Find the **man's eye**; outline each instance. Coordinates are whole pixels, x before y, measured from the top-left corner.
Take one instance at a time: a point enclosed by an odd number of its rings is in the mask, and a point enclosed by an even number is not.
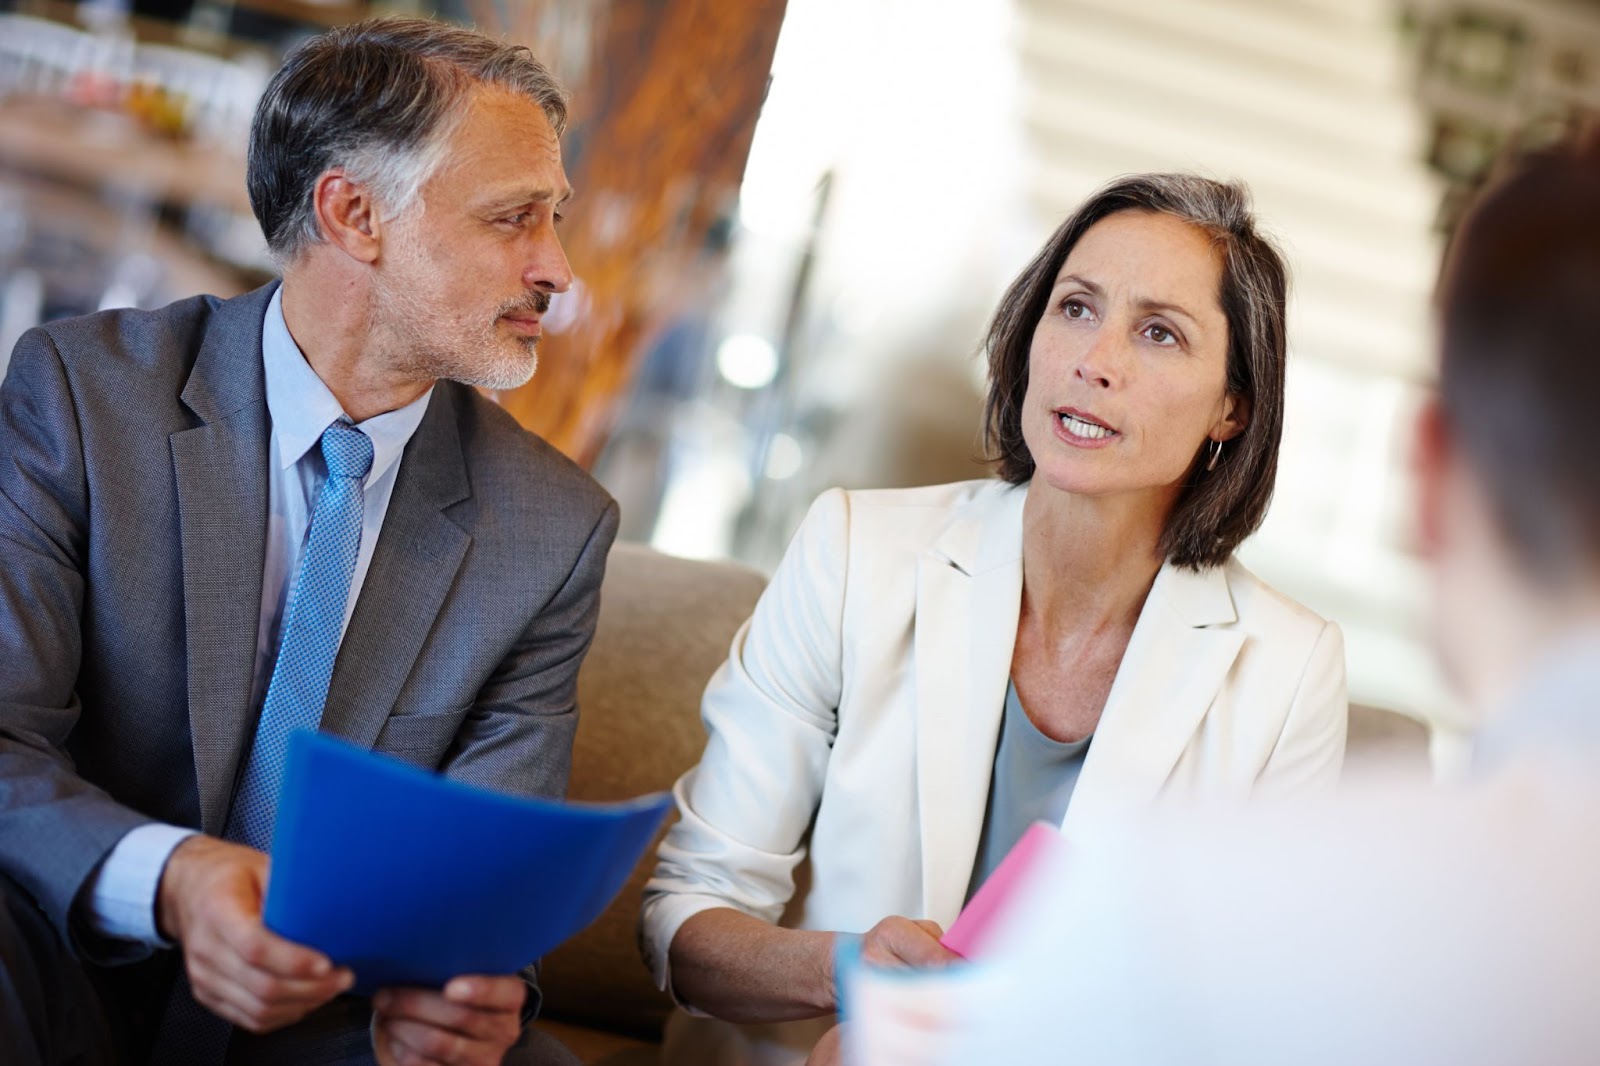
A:
[[[558,225],[562,223],[566,220],[566,215],[559,211],[553,212],[553,222]]]
[[[514,215],[505,217],[502,221],[512,225],[519,226],[526,222],[530,216],[528,212],[521,212]]]

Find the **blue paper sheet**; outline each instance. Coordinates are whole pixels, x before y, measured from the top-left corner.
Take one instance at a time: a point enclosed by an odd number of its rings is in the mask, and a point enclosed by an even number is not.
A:
[[[466,785],[308,731],[291,738],[274,842],[264,922],[279,935],[316,948],[355,971],[357,993],[395,985],[439,987],[458,974],[513,974],[591,923],[615,896],[657,831],[672,801],[664,792],[617,804],[573,804],[511,797]]]

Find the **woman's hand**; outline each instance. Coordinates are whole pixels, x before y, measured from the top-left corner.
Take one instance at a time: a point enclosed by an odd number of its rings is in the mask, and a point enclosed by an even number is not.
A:
[[[943,965],[960,960],[960,956],[946,948],[939,942],[944,930],[934,921],[891,916],[881,920],[862,937],[861,960],[872,965],[896,968],[908,968]]]

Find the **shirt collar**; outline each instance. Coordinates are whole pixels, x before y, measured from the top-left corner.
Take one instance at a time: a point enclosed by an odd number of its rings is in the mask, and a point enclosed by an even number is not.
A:
[[[271,297],[264,319],[262,339],[266,399],[273,430],[278,468],[285,471],[300,461],[319,441],[326,428],[336,421],[351,422],[335,397],[311,367],[290,334],[282,310],[282,284]],[[396,463],[425,415],[433,387],[407,406],[372,417],[357,425],[372,441],[375,458],[365,483],[370,484]]]

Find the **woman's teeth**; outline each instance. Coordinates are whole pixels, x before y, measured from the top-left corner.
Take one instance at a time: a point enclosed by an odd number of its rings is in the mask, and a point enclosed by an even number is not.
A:
[[[1101,439],[1113,435],[1114,431],[1100,425],[1086,421],[1069,414],[1061,414],[1060,418],[1063,425],[1069,432],[1076,436],[1088,439]]]

